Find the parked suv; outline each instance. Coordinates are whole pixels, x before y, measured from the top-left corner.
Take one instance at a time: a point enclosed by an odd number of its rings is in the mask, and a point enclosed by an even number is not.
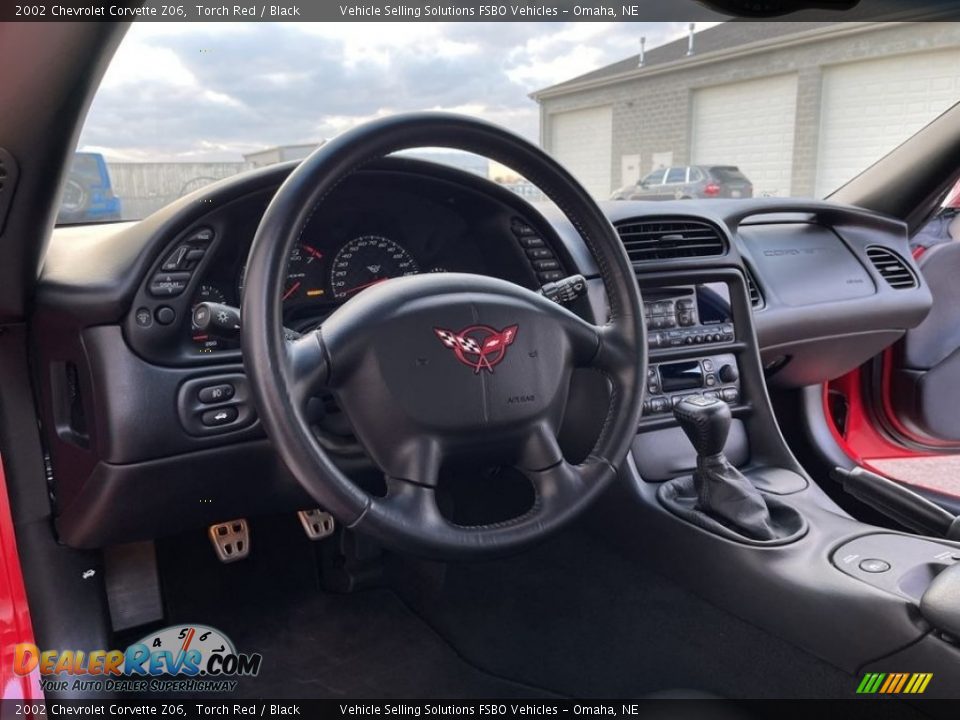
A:
[[[121,219],[121,201],[114,193],[106,162],[101,153],[77,152],[74,156],[64,188],[56,224],[66,224],[109,221]]]
[[[655,170],[637,184],[625,186],[614,192],[611,199],[616,200],[673,200],[699,198],[747,198],[753,196],[753,185],[736,166],[704,165],[695,166],[677,166]]]

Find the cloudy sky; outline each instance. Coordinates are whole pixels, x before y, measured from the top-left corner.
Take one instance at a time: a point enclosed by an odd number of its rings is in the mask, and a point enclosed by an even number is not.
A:
[[[101,151],[112,160],[241,160],[240,154],[276,145],[315,142],[376,116],[400,111],[434,109],[464,112],[501,123],[534,140],[539,136],[537,107],[527,94],[637,53],[641,36],[646,36],[648,49],[685,35],[687,23],[468,23],[183,24],[135,23],[115,57],[91,109],[80,142],[81,150]]]

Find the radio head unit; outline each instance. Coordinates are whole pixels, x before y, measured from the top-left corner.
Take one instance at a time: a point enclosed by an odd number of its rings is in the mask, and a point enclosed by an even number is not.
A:
[[[735,334],[727,287],[726,283],[712,283],[695,286],[651,289],[645,292],[645,315],[648,333],[648,346],[654,350],[686,346],[734,342]]]

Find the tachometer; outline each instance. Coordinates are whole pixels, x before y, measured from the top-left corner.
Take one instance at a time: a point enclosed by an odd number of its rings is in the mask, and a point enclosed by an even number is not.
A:
[[[326,294],[325,283],[326,283],[323,260],[325,255],[313,246],[302,242],[293,248],[288,260],[286,279],[281,297],[285,305],[290,305],[306,302],[310,302],[323,299]],[[238,282],[238,293],[242,297],[245,281],[246,266],[244,264]]]
[[[338,251],[331,265],[331,292],[337,300],[346,300],[365,289],[391,278],[419,273],[419,269],[416,262],[406,249],[391,239],[378,235],[363,235],[351,240]]]

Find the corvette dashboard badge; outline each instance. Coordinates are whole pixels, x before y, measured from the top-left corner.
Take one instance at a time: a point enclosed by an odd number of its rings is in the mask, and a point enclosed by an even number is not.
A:
[[[518,330],[518,325],[511,325],[499,331],[487,325],[474,325],[457,332],[434,327],[434,332],[442,343],[453,351],[458,361],[474,369],[474,374],[478,374],[483,370],[493,373],[494,367],[504,359],[508,348],[515,340]]]

